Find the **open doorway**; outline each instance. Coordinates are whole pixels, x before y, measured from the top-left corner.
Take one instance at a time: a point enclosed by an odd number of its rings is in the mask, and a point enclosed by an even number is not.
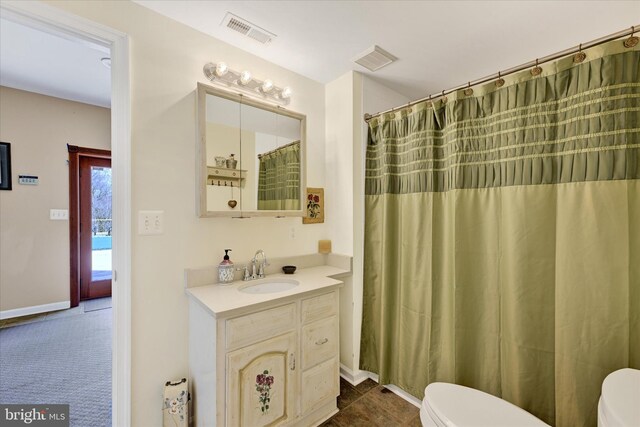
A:
[[[76,40],[83,44],[99,44],[110,50],[113,65],[110,74],[112,79],[111,142],[116,155],[113,159],[113,201],[112,234],[114,298],[113,304],[113,320],[109,322],[113,331],[112,348],[112,368],[108,372],[110,386],[99,387],[103,393],[102,400],[108,401],[112,395],[111,419],[114,426],[130,426],[130,405],[131,375],[130,365],[131,317],[130,301],[131,241],[130,194],[131,184],[130,161],[131,146],[130,137],[130,105],[128,36],[122,33],[43,4],[34,2],[3,2],[0,6],[3,18],[10,17],[12,21],[22,23],[46,33],[60,33],[63,38]],[[52,66],[60,60],[46,61],[41,57],[38,61],[48,63],[47,79],[39,79],[45,82],[52,81]],[[69,371],[78,378],[86,377],[83,372],[78,371],[75,366],[67,370],[60,366],[59,372]],[[48,388],[54,390],[65,382],[61,380]],[[15,43],[18,39],[9,38],[7,43]],[[39,351],[41,356],[51,351]],[[14,162],[20,153],[14,153]],[[68,276],[67,272],[67,292],[68,296]],[[30,49],[21,49],[24,53]],[[41,373],[40,378],[47,377]]]
[[[31,177],[30,185],[22,184],[18,178],[11,191],[2,195],[2,279],[0,285],[5,322],[0,327],[0,404],[25,405],[25,414],[36,404],[69,406],[63,411],[71,426],[103,426],[111,424],[112,352],[112,304],[78,304],[70,293],[69,267],[70,249],[71,217],[80,226],[78,236],[80,299],[92,300],[111,295],[111,255],[100,249],[94,272],[92,247],[95,233],[97,247],[111,247],[111,71],[101,60],[110,57],[110,48],[51,29],[47,31],[2,17],[0,23],[0,138],[11,142],[12,170]],[[75,166],[67,163],[69,142],[90,146],[91,156],[78,155],[77,210],[70,207],[69,172]],[[17,248],[26,240],[34,243],[23,266],[14,262],[5,248]],[[48,77],[43,80],[38,65],[43,61],[48,64]]]
[[[81,299],[89,299],[107,297],[111,297],[112,261],[111,253],[112,247],[112,215],[111,162],[110,158],[87,157],[82,157],[80,165],[80,285]]]
[[[69,145],[69,197],[70,219],[70,287],[71,307],[77,307],[81,301],[111,297],[112,275],[112,234],[113,230],[112,209],[112,184],[111,151]]]

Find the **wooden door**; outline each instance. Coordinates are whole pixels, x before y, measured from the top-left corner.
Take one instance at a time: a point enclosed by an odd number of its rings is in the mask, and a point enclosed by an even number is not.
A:
[[[79,254],[80,300],[111,296],[112,271],[111,260],[111,237],[112,233],[111,210],[111,159],[105,158],[82,156],[79,162]]]
[[[295,420],[297,411],[296,407],[297,385],[298,381],[296,361],[296,348],[297,336],[294,331],[286,334],[257,343],[232,352],[228,354],[227,390],[227,425],[231,426],[254,427],[273,426],[287,424]]]

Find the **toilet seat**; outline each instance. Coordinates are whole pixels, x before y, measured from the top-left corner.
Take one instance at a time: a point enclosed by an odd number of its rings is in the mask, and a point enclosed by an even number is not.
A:
[[[426,419],[432,421],[432,425],[443,427],[548,427],[548,425],[524,410],[504,400],[478,390],[459,385],[446,383],[432,383],[426,387],[420,415],[424,425]]]
[[[598,425],[602,427],[634,427],[640,425],[640,370],[635,369],[625,368],[616,371],[608,375],[603,382],[602,387],[602,392],[598,407]]]

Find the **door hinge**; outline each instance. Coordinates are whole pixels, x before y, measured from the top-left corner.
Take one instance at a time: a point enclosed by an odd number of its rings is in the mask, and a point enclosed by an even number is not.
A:
[[[290,367],[290,370],[295,370],[295,356],[292,352],[290,355],[290,359],[289,363]]]

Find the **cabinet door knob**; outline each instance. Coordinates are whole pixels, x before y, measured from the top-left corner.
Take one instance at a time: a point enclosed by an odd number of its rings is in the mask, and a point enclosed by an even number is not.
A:
[[[321,340],[316,341],[316,345],[322,345],[328,342],[328,338],[324,337],[326,338],[319,339]]]

